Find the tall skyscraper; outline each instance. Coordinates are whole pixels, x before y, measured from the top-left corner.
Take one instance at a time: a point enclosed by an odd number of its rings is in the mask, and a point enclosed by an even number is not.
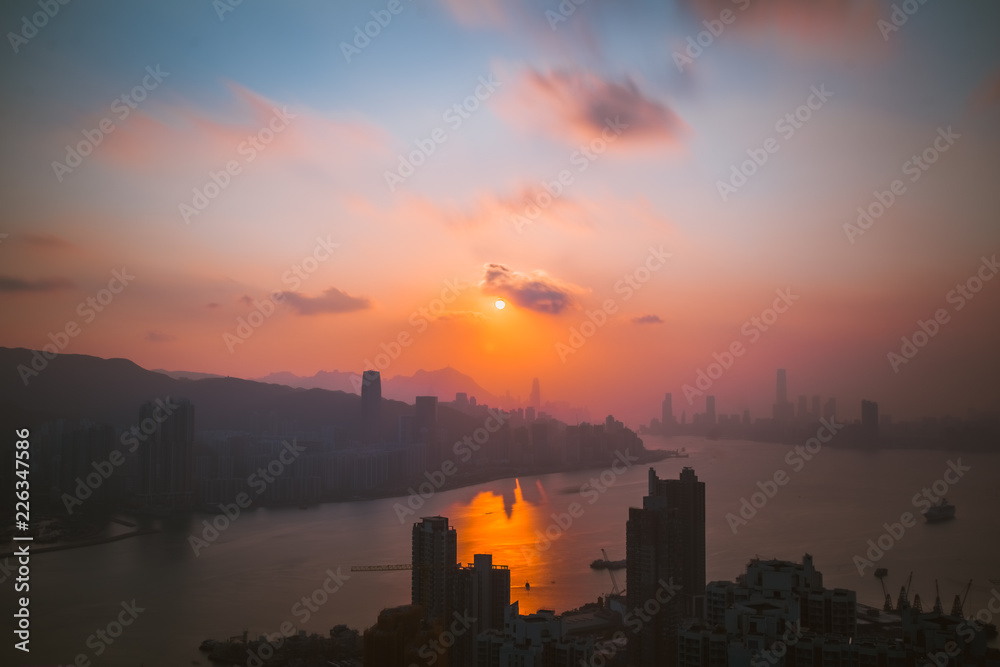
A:
[[[717,424],[716,405],[715,396],[706,396],[706,418],[709,426],[713,426]]]
[[[366,444],[378,442],[381,410],[381,381],[379,371],[371,370],[363,371],[361,394],[361,441]]]
[[[532,382],[532,386],[528,401],[528,406],[538,409],[541,407],[540,388],[539,378],[534,378]]]
[[[412,559],[411,604],[420,605],[425,611],[426,619],[447,621],[451,611],[451,603],[454,597],[454,579],[457,566],[457,535],[455,529],[449,525],[448,517],[435,516],[422,518],[420,523],[414,523],[412,530]]]
[[[862,429],[865,434],[869,436],[877,436],[879,431],[879,412],[877,402],[866,400],[862,400],[861,405],[861,413]]]
[[[437,437],[437,410],[438,400],[436,396],[415,396],[415,414],[413,427],[416,439],[425,447],[425,460],[428,465],[436,465],[440,464]]]
[[[661,406],[661,423],[664,430],[669,431],[675,423],[672,410],[672,393],[666,393]]]
[[[799,395],[798,400],[797,418],[800,420],[804,420],[808,419],[808,400],[806,395]]]
[[[139,474],[139,494],[143,503],[149,506],[184,507],[193,504],[192,476],[194,464],[194,407],[189,401],[182,399],[173,400],[169,398],[165,401],[158,400],[140,405],[139,418],[145,432],[147,422],[156,425],[155,430],[138,450]]]
[[[823,417],[827,419],[833,419],[836,415],[836,401],[835,397],[830,397],[826,402],[824,406]]]
[[[776,380],[776,401],[773,408],[773,417],[775,421],[782,422],[790,421],[794,415],[793,411],[794,409],[793,405],[788,401],[786,371],[785,369],[777,369]]]
[[[812,405],[811,416],[813,420],[818,420],[822,416],[821,411],[821,400],[819,395],[812,395]]]
[[[630,508],[626,531],[626,592],[628,609],[642,608],[651,599],[660,603],[658,610],[629,643],[629,664],[642,667],[674,664],[675,659],[677,630],[685,617],[702,615],[706,582],[705,509],[705,484],[699,481],[693,469],[685,466],[678,480],[659,480],[653,468],[649,468],[649,494],[643,498],[643,508]]]
[[[508,565],[493,565],[492,554],[474,554],[474,564],[457,568],[454,588],[455,592],[455,600],[453,606],[453,618],[456,613],[461,617],[473,619],[467,631],[457,637],[452,653],[450,664],[457,665],[476,665],[475,648],[477,635],[488,629],[502,630],[504,626],[504,611],[510,604],[511,579]]]

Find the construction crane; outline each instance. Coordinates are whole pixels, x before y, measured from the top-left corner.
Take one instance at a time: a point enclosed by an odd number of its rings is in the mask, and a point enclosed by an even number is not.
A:
[[[875,575],[880,581],[885,601],[883,609],[887,612],[892,612],[893,609],[891,596],[888,591],[885,581],[888,572],[886,568],[880,568],[876,570]]]
[[[411,570],[413,566],[409,563],[405,564],[372,565],[352,566],[350,570],[352,572],[390,571],[407,570]]]
[[[613,585],[612,592],[611,594],[617,596],[621,594],[619,590],[617,582],[613,571],[610,565],[611,562],[605,549],[603,547],[601,550],[605,561],[609,566],[607,569]]]
[[[953,616],[963,617],[963,613],[964,605],[972,584],[972,579],[970,579],[967,585],[963,596],[956,594],[953,604],[951,612]]]

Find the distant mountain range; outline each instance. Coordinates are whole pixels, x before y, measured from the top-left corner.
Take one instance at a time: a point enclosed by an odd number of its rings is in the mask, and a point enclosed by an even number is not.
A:
[[[35,350],[0,347],[0,423],[15,429],[61,419],[105,422],[124,428],[138,423],[140,405],[148,401],[187,398],[195,405],[196,430],[228,429],[247,430],[265,421],[287,430],[317,430],[334,424],[355,433],[360,423],[360,398],[349,384],[347,390],[288,386],[274,381],[264,382],[205,374],[146,370],[126,359],[104,359],[87,355],[61,354],[50,360]],[[403,380],[393,395],[413,396],[414,392],[432,394],[454,387],[477,388],[475,382],[450,368]],[[394,436],[398,415],[412,414],[413,406],[384,396],[381,410],[384,436],[390,439]],[[442,406],[440,417],[459,430],[476,425],[476,420]],[[351,374],[337,374],[349,379]]]

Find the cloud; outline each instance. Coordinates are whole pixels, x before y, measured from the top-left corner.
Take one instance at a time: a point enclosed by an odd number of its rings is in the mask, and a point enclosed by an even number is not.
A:
[[[475,311],[445,311],[433,317],[433,319],[446,322],[461,321],[465,321],[469,320],[476,321],[485,320],[486,318],[483,313]]]
[[[20,238],[22,242],[40,249],[46,249],[59,250],[75,248],[76,246],[70,242],[56,235],[44,233],[24,233]]]
[[[289,291],[280,292],[274,295],[274,299],[283,301],[296,310],[299,315],[311,315],[327,313],[343,313],[368,309],[372,306],[369,298],[365,297],[354,297],[335,287],[331,287],[325,291],[320,296],[310,297],[297,292]]]
[[[638,317],[634,317],[632,320],[633,323],[638,325],[651,324],[661,324],[665,321],[657,315],[653,314]]]
[[[491,263],[484,266],[484,277],[478,286],[486,294],[505,296],[516,305],[543,313],[557,314],[568,308],[576,306],[575,295],[585,292],[582,288],[556,280],[540,270],[528,274],[514,271],[501,264]]]
[[[968,102],[968,107],[974,112],[982,112],[1000,102],[1000,70],[994,70],[971,95]]]
[[[818,41],[834,42],[841,46],[846,40],[856,52],[860,42],[868,40],[871,45],[884,42],[875,26],[881,12],[889,4],[864,0],[680,0],[679,4],[700,20],[718,20],[723,11],[728,10],[736,16],[725,30],[766,32],[769,38],[798,38],[802,44],[815,49]]]
[[[150,330],[143,337],[143,339],[149,342],[159,343],[162,342],[171,342],[178,339],[175,335],[166,334],[158,331]]]
[[[73,287],[73,283],[69,280],[65,278],[50,278],[34,280],[30,280],[9,276],[0,276],[0,292],[49,292]]]
[[[221,304],[217,302],[212,302],[207,304],[206,303],[206,307],[210,309],[217,309],[222,307],[222,304]]]
[[[196,169],[218,170],[230,161],[246,164],[259,155],[275,160],[329,170],[341,175],[356,174],[358,156],[381,157],[388,154],[389,137],[381,128],[359,118],[331,118],[301,105],[279,103],[234,82],[226,82],[230,95],[222,112],[229,120],[221,121],[219,112],[185,100],[154,99],[131,113],[127,123],[119,125],[101,148],[100,156],[119,168],[162,175],[177,173],[185,175]],[[268,133],[271,139],[249,142],[250,137],[259,137],[261,132]]]
[[[511,93],[497,103],[497,112],[510,123],[530,130],[555,136],[574,145],[604,137],[610,150],[641,147],[659,147],[679,144],[688,126],[672,109],[641,91],[636,83],[628,78],[621,82],[611,81],[585,70],[565,70],[544,72],[528,69],[514,79]]]

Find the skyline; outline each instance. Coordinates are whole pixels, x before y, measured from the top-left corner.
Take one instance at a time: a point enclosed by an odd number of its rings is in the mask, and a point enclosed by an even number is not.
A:
[[[386,379],[424,369],[456,367],[496,395],[527,395],[531,378],[540,377],[545,396],[640,424],[657,415],[664,392],[673,393],[675,413],[704,410],[704,395],[688,405],[683,389],[729,353],[733,361],[703,394],[716,396],[719,411],[770,415],[774,369],[789,369],[789,396],[834,396],[847,415],[868,398],[897,419],[996,410],[1000,297],[995,275],[1000,197],[992,186],[1000,104],[1000,49],[988,33],[1000,10],[988,2],[923,4],[893,31],[891,3],[833,2],[810,8],[793,3],[603,3],[593,0],[562,16],[557,6],[449,1],[429,5],[377,3],[348,8],[305,2],[280,7],[132,4],[123,7],[63,6],[28,38],[37,3],[13,3],[0,11],[10,50],[2,65],[11,92],[0,104],[4,118],[18,128],[0,165],[0,191],[8,203],[1,228],[0,305],[17,316],[4,321],[2,345],[38,349],[67,334],[64,353],[129,358],[141,366],[255,378],[283,370],[307,377],[321,370],[360,373],[370,359]],[[909,359],[901,338],[921,338],[927,341]],[[96,144],[75,166],[70,152],[81,144]],[[859,206],[872,220],[860,226]]]

